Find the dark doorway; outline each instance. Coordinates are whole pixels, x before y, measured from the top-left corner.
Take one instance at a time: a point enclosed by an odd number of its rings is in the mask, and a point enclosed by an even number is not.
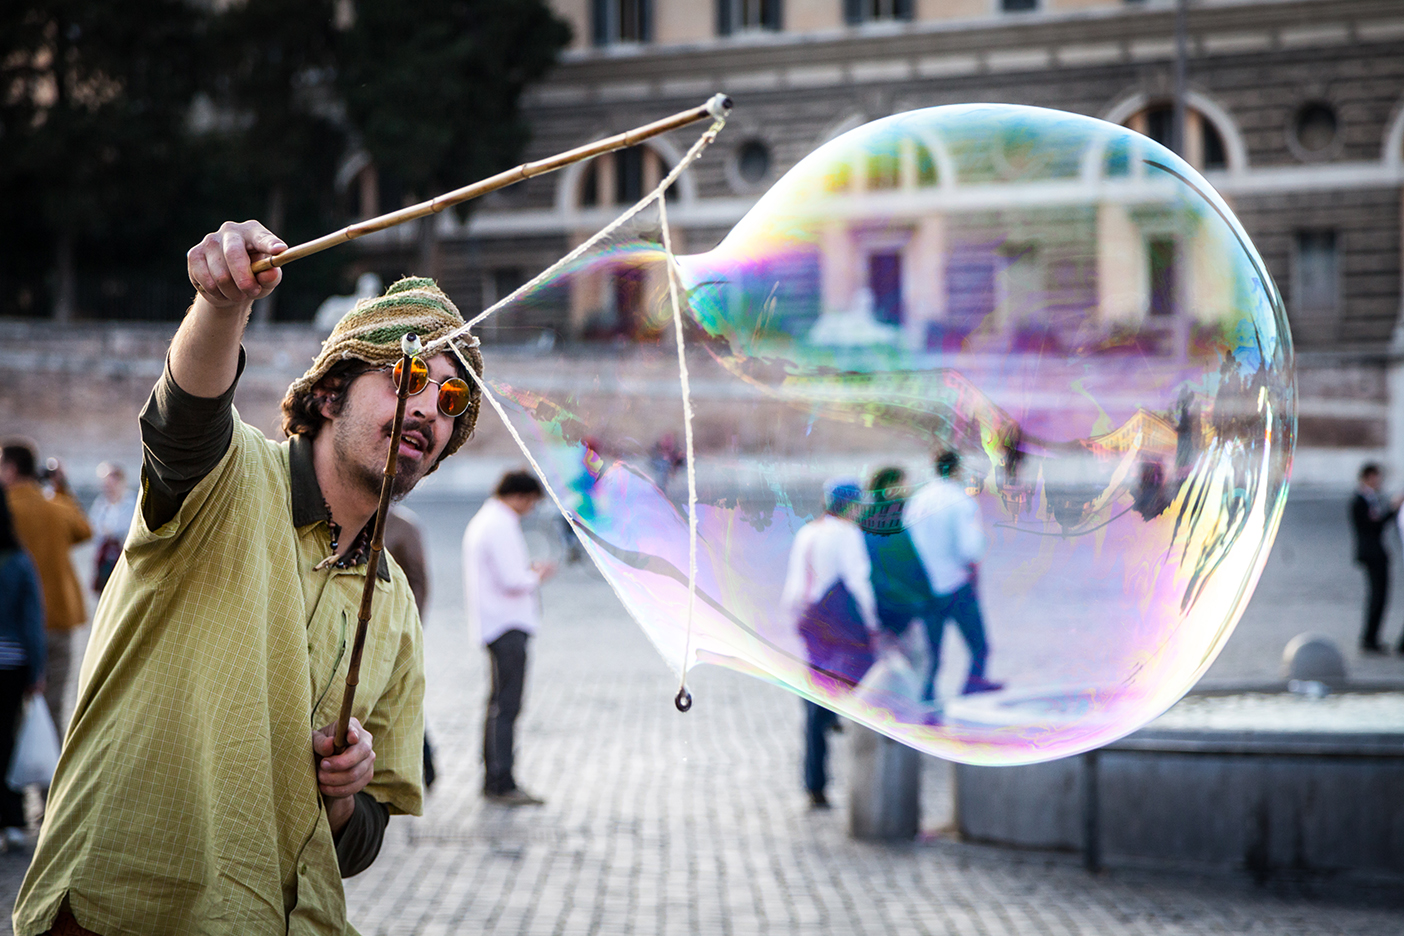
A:
[[[614,282],[616,316],[616,333],[624,336],[637,337],[641,320],[645,277],[643,269],[635,267],[616,270]]]
[[[869,284],[874,300],[874,315],[877,321],[885,324],[900,325],[902,321],[902,288],[901,255],[896,252],[871,254],[869,260]]]
[[[1157,239],[1149,241],[1150,304],[1150,316],[1169,316],[1175,314],[1177,306],[1176,245],[1174,239]]]

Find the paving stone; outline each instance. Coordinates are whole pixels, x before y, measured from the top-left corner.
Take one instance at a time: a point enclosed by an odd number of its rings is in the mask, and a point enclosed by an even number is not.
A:
[[[801,936],[902,933],[1208,936],[1215,934],[1398,936],[1401,898],[1385,888],[1343,892],[1287,882],[1256,888],[1247,877],[1140,872],[1085,873],[1076,856],[1010,851],[958,842],[941,832],[951,816],[950,770],[934,758],[923,762],[923,825],[932,833],[914,845],[884,846],[850,841],[844,813],[848,734],[839,736],[832,758],[835,810],[809,812],[800,784],[802,706],[793,696],[758,680],[706,667],[693,673],[694,710],[682,716],[673,709],[675,678],[597,575],[571,566],[544,589],[545,628],[532,644],[526,703],[519,727],[519,780],[548,801],[544,807],[509,810],[481,800],[481,725],[487,686],[483,652],[463,633],[457,564],[462,528],[477,505],[459,498],[413,503],[427,523],[435,592],[426,630],[427,718],[441,773],[422,818],[395,817],[376,865],[346,883],[351,919],[364,934],[710,934]],[[1351,639],[1358,624],[1359,573],[1350,566],[1343,502],[1293,498],[1279,543],[1245,619],[1209,675],[1221,679],[1273,679],[1285,641],[1303,629],[1336,635],[1354,672],[1378,678],[1402,673],[1397,659],[1358,659]],[[13,900],[29,858],[24,851],[0,855],[0,892]]]
[[[1400,918],[1396,899],[1377,891],[1328,898],[1285,885],[1257,889],[1246,877],[1207,879],[1180,873],[1084,872],[1076,856],[1020,853],[962,843],[937,833],[914,845],[887,847],[848,840],[844,810],[809,812],[799,781],[802,707],[792,696],[758,680],[707,667],[693,672],[694,710],[681,716],[672,707],[675,679],[596,574],[569,567],[542,591],[546,627],[532,643],[526,705],[518,727],[518,778],[547,799],[546,806],[510,811],[481,801],[480,730],[486,687],[483,653],[465,635],[456,590],[457,539],[470,507],[435,503],[431,536],[438,590],[427,627],[428,719],[442,773],[420,819],[396,818],[377,865],[347,884],[351,917],[365,935],[424,932],[450,919],[458,932],[730,934],[1065,934],[1140,933],[1168,936],[1239,933],[1308,934],[1398,934]],[[1233,638],[1253,644],[1230,657],[1253,663],[1217,668],[1220,678],[1270,678],[1293,626],[1270,601]],[[1311,542],[1263,579],[1296,594],[1304,570],[1324,564],[1311,553],[1336,549],[1336,534],[1321,537],[1316,519],[1335,504],[1289,516],[1283,530]],[[950,822],[950,769],[928,758],[923,773],[924,825],[935,832]],[[845,803],[848,735],[840,735],[832,759],[835,804]],[[451,877],[438,876],[434,866],[456,869]]]

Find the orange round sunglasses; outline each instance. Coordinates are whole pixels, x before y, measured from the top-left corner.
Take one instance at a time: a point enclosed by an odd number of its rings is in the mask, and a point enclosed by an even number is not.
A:
[[[462,415],[469,407],[471,403],[470,387],[466,381],[458,377],[454,377],[439,381],[429,378],[428,366],[421,358],[411,358],[409,381],[407,396],[415,396],[424,391],[430,383],[438,385],[437,407],[441,413],[452,418]],[[400,385],[403,365],[403,359],[394,365],[386,365],[368,370],[362,373],[393,371],[394,386],[398,390]]]

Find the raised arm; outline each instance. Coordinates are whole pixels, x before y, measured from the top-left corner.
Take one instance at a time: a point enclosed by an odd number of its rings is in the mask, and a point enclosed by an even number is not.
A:
[[[282,277],[277,269],[255,276],[249,270],[254,259],[284,250],[282,242],[256,221],[239,224],[228,222],[207,236],[187,253],[188,275],[198,294],[175,336],[165,369],[140,417],[144,453],[141,509],[148,528],[154,531],[175,516],[188,493],[219,463],[229,446],[233,431],[232,398],[240,367],[240,341],[253,301],[269,294]]]
[[[287,246],[257,221],[225,222],[218,231],[208,234],[187,253],[188,276],[198,295],[174,338],[170,354],[170,369],[177,386],[194,397],[217,398],[231,387],[237,374],[240,342],[253,302],[270,294],[281,280],[281,270],[274,269],[255,275],[250,271],[254,260],[281,253]]]

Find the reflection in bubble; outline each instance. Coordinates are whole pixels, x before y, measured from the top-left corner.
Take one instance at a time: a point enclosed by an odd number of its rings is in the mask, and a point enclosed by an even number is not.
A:
[[[1032,108],[978,104],[911,111],[858,128],[821,147],[786,174],[712,252],[678,259],[696,399],[699,479],[697,609],[690,640],[685,631],[688,556],[686,501],[668,488],[682,419],[662,254],[645,232],[595,253],[499,314],[501,325],[564,309],[581,331],[628,332],[641,348],[578,358],[527,379],[489,382],[557,489],[569,495],[587,550],[670,666],[717,663],[770,680],[936,755],[977,764],[1047,760],[1105,744],[1160,714],[1195,682],[1230,635],[1265,561],[1285,499],[1295,424],[1290,340],[1279,295],[1230,209],[1186,163],[1146,137],[1090,118]],[[986,543],[975,576],[993,690],[966,694],[975,641],[944,639],[932,701],[893,672],[922,672],[933,656],[920,622],[872,648],[883,688],[826,673],[781,595],[797,531],[822,515],[821,484],[840,475],[869,481],[880,468],[900,468],[904,499],[936,483],[956,484],[973,498]],[[876,553],[872,576],[912,580],[911,566]],[[936,480],[934,458],[949,450],[960,463],[949,483]],[[864,509],[882,508],[881,482]]]

